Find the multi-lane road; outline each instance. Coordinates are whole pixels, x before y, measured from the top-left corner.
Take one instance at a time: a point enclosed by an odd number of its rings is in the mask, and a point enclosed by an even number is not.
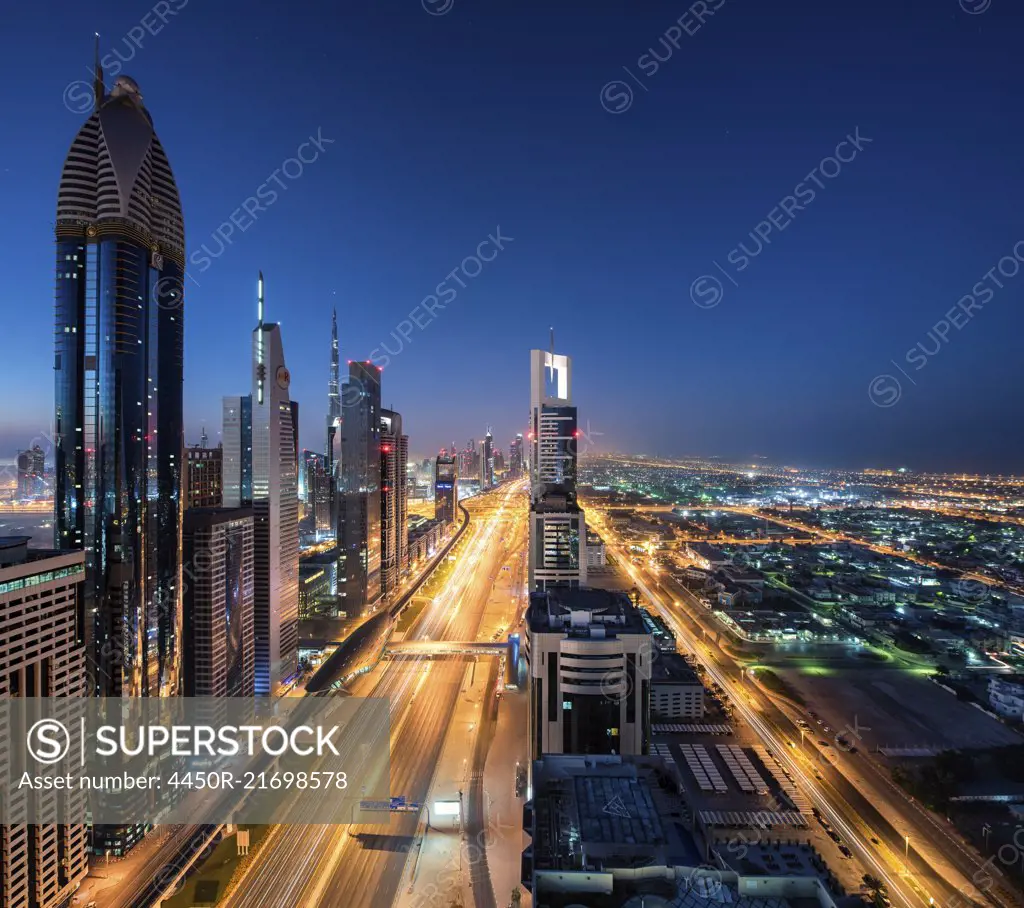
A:
[[[416,814],[392,814],[388,824],[349,826],[279,826],[271,830],[263,847],[225,904],[239,908],[299,908],[321,906],[376,908],[393,902],[419,825]],[[391,714],[391,794],[419,803],[425,801],[467,667],[464,655],[433,657],[413,655],[389,660],[352,690],[359,695],[389,698]],[[467,501],[471,524],[457,550],[457,561],[441,593],[424,610],[405,638],[410,640],[475,641],[487,599],[502,567],[516,559],[526,540],[524,484],[519,482]],[[467,740],[467,757],[473,743]]]
[[[885,882],[900,904],[920,908],[932,905],[963,904],[964,898],[1000,905],[1016,904],[1014,896],[996,882],[989,886],[973,885],[982,862],[949,832],[920,817],[920,808],[908,811],[902,798],[889,794],[884,805],[872,802],[871,792],[860,792],[833,763],[816,762],[813,740],[807,753],[794,743],[803,743],[794,719],[767,692],[744,680],[740,666],[711,639],[701,634],[703,609],[687,591],[679,587],[667,595],[661,579],[632,563],[626,547],[592,507],[590,511],[592,524],[600,528],[610,551],[616,551],[634,583],[702,663],[711,678],[727,693],[737,713],[774,753],[872,873]],[[915,830],[913,853],[887,817],[897,813],[903,827]],[[908,851],[915,873],[906,874]],[[690,610],[678,608],[679,601],[688,601]]]

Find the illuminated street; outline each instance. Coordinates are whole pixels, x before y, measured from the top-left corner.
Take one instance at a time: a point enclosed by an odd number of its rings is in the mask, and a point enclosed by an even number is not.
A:
[[[240,906],[382,906],[392,903],[419,822],[416,814],[393,814],[390,823],[377,826],[276,827],[234,894],[225,904]],[[391,795],[404,795],[412,802],[423,802],[468,664],[463,656],[437,658],[405,657],[389,660],[354,686],[353,692],[363,696],[390,697],[392,718]],[[467,539],[447,585],[431,606],[423,611],[409,636],[418,641],[466,641],[482,638],[488,629],[480,627],[484,606],[502,566],[517,558],[525,542],[525,521],[521,503],[524,487],[521,482],[465,502],[471,516]]]
[[[670,597],[666,593],[669,578],[655,576],[642,565],[631,565],[628,552],[596,509],[590,511],[610,548],[614,547],[621,561],[627,564],[630,578],[667,621],[727,695],[736,710],[791,773],[875,875],[886,883],[890,891],[906,906],[926,906],[962,892],[1003,905],[1016,904],[1016,899],[1000,885],[978,892],[971,878],[983,864],[949,830],[943,828],[917,806],[888,790],[881,792],[874,786],[860,791],[845,779],[842,771],[819,756],[812,735],[805,741],[790,709],[783,709],[764,688],[740,677],[738,665],[728,654],[703,631],[706,611],[688,590],[674,585]],[[906,875],[904,852],[912,842],[914,852],[913,873]],[[687,601],[689,608],[676,608],[672,596]],[[895,816],[898,833],[891,829],[888,817]]]

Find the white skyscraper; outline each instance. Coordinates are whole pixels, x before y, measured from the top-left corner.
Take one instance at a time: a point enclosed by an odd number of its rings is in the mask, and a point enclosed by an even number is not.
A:
[[[259,322],[253,333],[252,448],[252,487],[255,552],[254,621],[256,658],[256,691],[258,695],[276,693],[282,683],[297,670],[298,631],[298,516],[297,475],[291,404],[289,395],[290,375],[285,364],[280,325],[264,322],[263,275],[259,275]]]
[[[572,404],[571,381],[571,357],[554,354],[553,342],[551,351],[531,350],[531,490],[529,580],[531,590],[542,590],[552,587],[578,587],[586,584],[586,529],[584,513],[577,503],[576,482],[578,439],[576,407]]]

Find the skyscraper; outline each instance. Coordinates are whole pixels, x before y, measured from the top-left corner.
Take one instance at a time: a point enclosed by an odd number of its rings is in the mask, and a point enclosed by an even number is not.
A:
[[[357,615],[376,604],[381,595],[381,500],[380,489],[381,369],[370,361],[349,363],[349,379],[344,388],[345,415],[341,425],[342,437],[342,486],[338,536],[345,558],[345,582],[342,588],[348,614]]]
[[[188,509],[184,518],[183,550],[185,566],[184,588],[185,692],[187,696],[218,697],[252,697],[255,693],[254,604],[254,533],[252,508],[211,508]]]
[[[334,536],[334,531],[331,525],[332,497],[333,486],[328,469],[328,459],[326,455],[306,450],[303,453],[302,467],[304,472],[304,481],[306,516],[303,524],[305,532],[312,534],[313,538],[318,542]]]
[[[252,448],[253,501],[255,554],[254,617],[256,668],[256,692],[261,695],[274,694],[297,669],[298,649],[298,515],[297,476],[291,402],[289,398],[290,375],[285,363],[280,325],[264,322],[264,281],[260,272],[258,287],[258,323],[253,333]]]
[[[224,506],[237,507],[251,504],[253,499],[252,468],[252,395],[223,397],[222,436],[223,451],[222,460],[222,485]]]
[[[184,228],[179,196],[172,172],[137,83],[121,75],[107,96],[97,63],[94,110],[71,143],[59,186],[56,223],[55,479],[55,536],[57,548],[85,550],[84,613],[92,618],[86,629],[92,691],[107,696],[169,695],[180,692],[182,451],[184,446],[182,408]]]
[[[0,699],[19,697],[80,697],[86,695],[86,657],[81,638],[81,617],[79,596],[85,576],[84,552],[36,552],[27,548],[28,537],[0,537]],[[66,904],[87,873],[87,828],[83,825],[32,825],[24,823],[0,825],[0,905],[48,908]],[[4,797],[12,813],[31,792],[19,790],[13,781],[5,785]],[[85,797],[85,793],[72,789],[48,792],[50,798],[67,802]],[[14,729],[5,723],[5,743],[13,741]],[[68,803],[69,813],[76,806]]]
[[[336,480],[336,475],[339,457],[340,434],[339,432],[342,415],[339,380],[339,349],[337,329],[337,317],[336,310],[332,310],[331,352],[330,373],[328,387],[327,442],[325,453],[327,457],[329,470],[332,479]]]
[[[440,520],[445,524],[449,524],[455,521],[455,515],[458,502],[456,456],[447,456],[443,451],[437,458],[435,464],[434,498],[435,504],[435,519]]]
[[[185,492],[185,508],[220,507],[223,503],[223,448],[192,447],[185,450],[186,475]]]
[[[31,449],[19,452],[17,456],[17,493],[19,498],[28,499],[39,495],[44,491],[45,483],[44,475],[45,469],[45,454],[42,448],[36,443]]]
[[[522,475],[524,469],[523,446],[523,435],[518,432],[510,447],[509,470],[512,478],[517,478]]]
[[[480,483],[481,489],[487,489],[493,486],[494,482],[494,458],[493,437],[489,426],[483,440],[480,473]]]
[[[552,351],[531,350],[531,487],[529,581],[531,590],[542,590],[559,586],[578,587],[586,584],[585,518],[576,496],[576,463],[577,409],[572,403],[571,386],[571,357],[556,354]]]
[[[398,587],[401,577],[408,568],[407,464],[408,454],[408,436],[402,434],[402,416],[395,411],[384,409],[381,413],[380,445],[381,481],[381,593],[387,597]]]

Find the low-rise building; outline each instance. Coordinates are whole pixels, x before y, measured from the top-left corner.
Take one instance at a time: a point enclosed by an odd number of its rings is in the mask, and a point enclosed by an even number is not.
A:
[[[586,555],[588,568],[593,567],[605,567],[607,564],[605,543],[601,537],[595,532],[588,528],[586,536]]]
[[[701,720],[704,714],[704,688],[695,671],[682,655],[675,653],[661,653],[652,666],[650,707],[653,721],[684,720]]]
[[[829,873],[820,861],[776,863],[766,847],[739,870],[684,819],[693,809],[686,803],[661,757],[547,756],[533,763],[533,796],[524,813],[525,830],[533,840],[522,856],[522,883],[532,894],[534,908],[640,908],[644,906],[684,906],[688,908],[715,908],[730,904],[750,908],[836,908],[829,889]]]
[[[711,571],[716,570],[732,564],[732,559],[724,552],[706,543],[700,542],[690,542],[685,545],[684,554],[699,567]]]
[[[1018,675],[1003,675],[990,678],[988,690],[990,704],[995,712],[1002,716],[1018,721],[1024,720],[1024,676]]]

